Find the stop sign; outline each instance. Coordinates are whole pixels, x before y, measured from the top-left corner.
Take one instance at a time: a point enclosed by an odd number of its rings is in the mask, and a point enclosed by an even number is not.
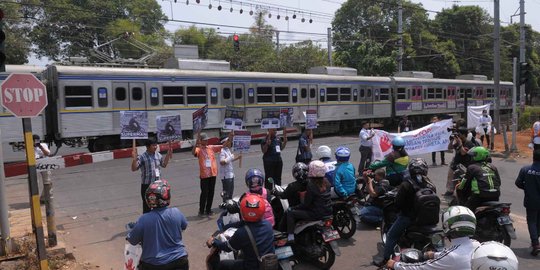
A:
[[[45,85],[32,74],[20,74],[14,73],[9,75],[6,79],[0,86],[1,90],[2,104],[6,109],[16,116],[22,118],[30,118],[39,115],[48,103]]]

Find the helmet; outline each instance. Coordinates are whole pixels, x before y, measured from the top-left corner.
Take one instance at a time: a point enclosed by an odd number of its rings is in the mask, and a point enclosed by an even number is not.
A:
[[[314,161],[313,161],[309,164],[309,168],[308,177],[313,177],[315,178],[324,177],[326,173],[326,168],[325,164],[322,161],[316,160]]]
[[[469,208],[462,206],[450,206],[442,215],[442,224],[444,233],[450,238],[456,238],[474,235],[476,228],[476,218],[473,212]]]
[[[475,147],[474,147],[468,151],[468,155],[472,156],[472,158],[473,160],[478,162],[482,161],[486,161],[489,157],[490,155],[489,150],[486,149],[486,148],[479,146]]]
[[[266,209],[265,201],[260,195],[254,194],[248,194],[241,199],[240,206],[240,211],[242,219],[247,222],[256,222],[260,221],[263,217]]]
[[[264,183],[264,175],[262,171],[256,168],[250,168],[246,173],[245,178],[245,182],[250,192],[253,192],[260,193]]]
[[[170,187],[167,181],[162,179],[154,182],[150,184],[145,193],[145,198],[147,205],[151,208],[159,208],[168,206],[170,203]]]
[[[483,243],[474,250],[471,259],[471,269],[474,270],[504,269],[509,270],[518,270],[518,261],[516,256],[512,250],[508,247],[498,242],[493,241],[489,241]]]
[[[319,158],[331,158],[331,148],[325,145],[321,145],[323,146],[319,146],[316,153]]]
[[[396,136],[392,141],[392,144],[394,148],[399,148],[404,147],[406,143],[405,144],[405,140],[401,137],[400,136]]]
[[[412,175],[420,175],[427,176],[428,172],[428,165],[426,161],[424,159],[420,158],[413,158],[410,162],[408,166],[409,173]]]
[[[336,160],[339,162],[345,162],[349,160],[350,156],[350,151],[348,147],[341,146],[337,148],[335,152]]]
[[[292,174],[294,178],[298,181],[303,182],[307,180],[309,168],[308,167],[305,163],[299,162],[295,164],[292,169]]]

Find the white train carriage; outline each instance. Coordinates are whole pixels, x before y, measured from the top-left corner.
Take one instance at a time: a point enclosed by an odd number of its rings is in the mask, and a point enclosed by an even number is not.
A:
[[[24,141],[22,123],[21,119],[14,116],[7,110],[1,106],[0,111],[0,119],[1,141],[4,142],[20,142]],[[6,65],[6,72],[0,73],[0,80],[3,81],[12,73],[33,73],[39,80],[41,72],[45,69],[43,67],[27,65]],[[33,134],[37,134],[44,140],[45,128],[44,114],[42,113],[37,117],[31,119]]]

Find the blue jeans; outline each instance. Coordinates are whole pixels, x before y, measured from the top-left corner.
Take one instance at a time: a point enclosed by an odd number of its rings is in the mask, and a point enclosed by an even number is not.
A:
[[[401,236],[410,225],[412,222],[410,218],[399,214],[396,220],[388,231],[386,243],[384,247],[384,251],[383,258],[386,260],[390,258],[394,250],[396,244]]]
[[[382,209],[376,206],[375,206],[369,205],[371,206],[366,206],[361,209],[360,210],[360,219],[361,221],[375,226],[381,224],[381,223],[383,219],[383,213]]]
[[[526,208],[526,216],[529,233],[532,245],[538,245],[539,243],[540,220],[540,210],[535,210]]]

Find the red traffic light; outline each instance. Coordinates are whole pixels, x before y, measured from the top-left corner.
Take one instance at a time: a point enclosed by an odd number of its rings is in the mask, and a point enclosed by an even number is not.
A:
[[[239,41],[239,36],[235,34],[233,37],[233,40],[236,41],[234,42]]]

